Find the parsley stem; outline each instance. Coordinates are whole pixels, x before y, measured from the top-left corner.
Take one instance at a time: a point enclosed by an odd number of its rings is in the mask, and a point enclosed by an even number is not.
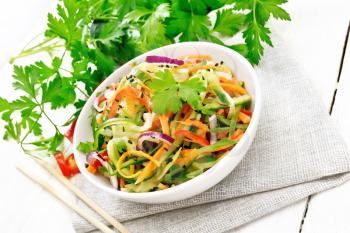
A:
[[[39,49],[33,50],[26,50],[17,55],[10,58],[10,62],[11,64],[16,60],[20,58],[25,57],[31,55],[37,54],[38,53],[48,51],[46,52],[51,52],[56,48],[60,48],[64,45],[60,44],[58,45],[51,46],[53,45],[51,45],[43,47]]]
[[[25,140],[29,135],[37,124],[43,113],[42,109],[38,117],[31,127],[30,127],[25,135],[20,142],[21,149],[22,148],[25,152],[25,148],[23,146]]]
[[[77,90],[79,90],[88,100],[89,96],[88,94],[87,94],[80,88],[76,85],[75,88],[77,88]]]
[[[52,120],[46,113],[43,105],[44,105],[43,103],[39,103],[39,102],[36,98],[35,96],[34,99],[36,103],[37,103],[42,113],[47,119],[54,127],[56,131],[56,133],[59,132],[57,133],[62,134],[55,123]]]

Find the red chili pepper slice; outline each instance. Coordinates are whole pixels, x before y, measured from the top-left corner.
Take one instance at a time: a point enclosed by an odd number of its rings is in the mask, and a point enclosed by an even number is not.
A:
[[[69,155],[66,160],[66,163],[71,173],[71,175],[75,175],[75,174],[79,173],[79,169],[76,163],[73,152],[72,154]]]
[[[66,133],[65,132],[65,136],[72,144],[73,140],[74,132],[76,124],[76,120],[73,120],[70,127]]]
[[[71,174],[69,167],[67,165],[66,161],[62,152],[57,152],[54,156],[59,167],[62,173],[65,177],[69,177]]]
[[[252,116],[252,112],[248,110],[241,108],[240,111],[245,114],[249,116]]]

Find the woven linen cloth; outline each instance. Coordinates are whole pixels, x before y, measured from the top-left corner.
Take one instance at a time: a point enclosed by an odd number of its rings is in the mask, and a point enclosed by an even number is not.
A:
[[[331,188],[341,184],[350,178],[350,157],[347,148],[320,99],[314,91],[310,82],[282,42],[275,45],[274,49],[267,49],[263,61],[256,70],[262,89],[263,104],[260,122],[254,142],[245,157],[233,172],[221,182],[207,191],[187,200],[164,204],[142,204],[125,201],[112,196],[96,188],[82,177],[76,177],[76,183],[80,188],[117,219],[125,223],[132,233],[145,232],[149,233],[158,232],[182,232],[195,233],[228,231],[281,208],[296,202],[308,196]],[[87,232],[96,230],[93,226],[74,213],[73,218],[73,225],[77,232]],[[79,202],[80,205],[90,211],[83,203]]]

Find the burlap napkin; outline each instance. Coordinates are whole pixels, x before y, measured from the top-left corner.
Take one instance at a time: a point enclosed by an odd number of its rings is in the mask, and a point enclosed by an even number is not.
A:
[[[106,210],[118,219],[124,222],[131,232],[184,232],[195,233],[227,231],[302,199],[309,195],[337,186],[350,178],[350,157],[345,144],[313,88],[308,78],[304,75],[297,63],[283,46],[277,44],[273,50],[268,49],[262,63],[256,68],[262,88],[263,96],[263,105],[260,123],[257,134],[252,146],[244,159],[232,173],[220,183],[211,189],[191,199],[165,204],[155,205],[131,203],[111,196],[97,189],[82,177],[77,177],[76,182],[81,189],[95,200]],[[85,232],[95,230],[92,226],[83,219],[75,215],[72,221],[77,232]]]

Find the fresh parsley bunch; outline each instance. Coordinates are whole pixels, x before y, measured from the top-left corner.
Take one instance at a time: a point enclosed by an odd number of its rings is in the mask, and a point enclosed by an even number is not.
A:
[[[51,62],[47,63],[41,61],[25,66],[14,65],[13,87],[22,95],[17,99],[12,101],[0,97],[0,112],[6,124],[4,139],[16,139],[27,154],[54,154],[64,138],[62,130],[76,119],[87,98],[99,84],[114,70],[119,66],[138,55],[152,49],[176,42],[206,40],[226,46],[242,54],[253,64],[258,64],[264,52],[263,43],[272,46],[270,36],[271,32],[266,25],[271,16],[276,19],[290,20],[289,14],[280,6],[288,0],[127,0],[63,0],[57,4],[57,14],[48,13],[48,21],[44,39],[40,43],[25,49],[10,62],[19,58],[47,51],[51,58]],[[180,85],[170,79],[165,81],[170,83],[169,98],[172,91],[180,91],[179,99],[197,101],[192,95],[201,86],[194,83],[185,83]],[[68,118],[64,125],[59,125],[47,114],[48,109],[55,111],[68,106],[75,106],[76,112]],[[239,34],[243,35],[243,42],[236,44],[225,44],[220,38],[233,37]],[[54,130],[52,135],[43,135],[42,121],[48,121]],[[71,64],[69,68],[63,67],[67,60]],[[212,23],[209,14],[217,15]],[[153,83],[159,86],[163,83]],[[162,97],[160,92],[158,98]]]

